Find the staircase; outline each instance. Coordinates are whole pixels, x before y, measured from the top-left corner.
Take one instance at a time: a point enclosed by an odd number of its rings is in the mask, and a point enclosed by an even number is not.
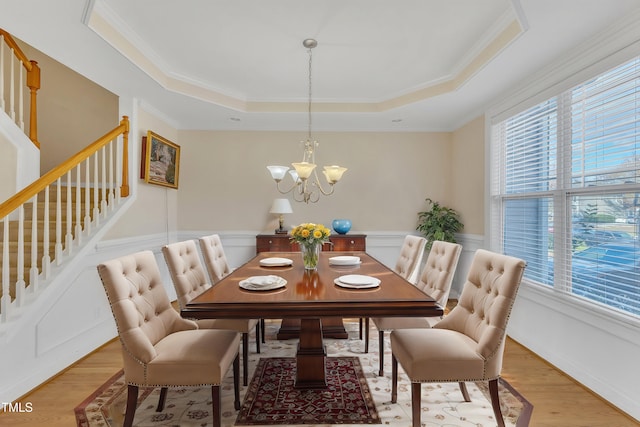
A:
[[[49,258],[49,262],[56,263],[57,254],[70,252],[69,243],[81,237],[82,233],[87,231],[82,225],[85,221],[84,212],[80,211],[80,216],[78,216],[78,207],[85,206],[86,194],[83,190],[77,191],[80,187],[61,187],[60,196],[56,190],[49,195],[49,203],[45,203],[45,191],[38,193],[36,213],[36,225],[34,229],[32,219],[24,220],[21,228],[18,220],[9,220],[8,252],[9,256],[9,293],[13,301],[16,297],[16,284],[18,280],[19,233],[22,227],[23,236],[22,251],[23,260],[25,260],[22,280],[27,284],[31,283],[31,272],[34,268],[31,264],[33,241],[37,249],[35,256],[37,275],[42,275],[43,259]],[[46,251],[44,239],[32,239],[35,230],[36,236],[44,236],[45,230],[57,234],[57,212],[58,200],[60,200],[60,206],[69,206],[71,215],[67,209],[61,209],[60,232],[60,238],[49,239]],[[24,218],[33,218],[34,203],[27,203],[24,207]],[[89,222],[95,222],[94,211],[95,203],[91,201],[87,206],[89,211]],[[4,229],[0,229],[0,253],[4,252]],[[70,240],[64,237],[69,225],[71,232]],[[48,220],[45,228],[45,209],[48,210]],[[75,201],[80,197],[80,205]],[[0,288],[0,298],[3,292]],[[59,240],[60,244],[55,242]]]

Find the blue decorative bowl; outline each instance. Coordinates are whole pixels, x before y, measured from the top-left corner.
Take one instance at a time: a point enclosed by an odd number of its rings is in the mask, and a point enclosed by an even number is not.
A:
[[[347,219],[336,219],[332,221],[332,226],[335,232],[339,234],[345,234],[351,229],[351,225],[352,225],[351,221]]]

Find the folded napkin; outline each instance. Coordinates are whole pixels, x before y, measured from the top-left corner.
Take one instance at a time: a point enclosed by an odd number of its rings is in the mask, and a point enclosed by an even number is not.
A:
[[[268,275],[264,276],[254,276],[247,279],[246,281],[254,285],[260,285],[265,286],[272,285],[278,283],[282,280],[279,276],[273,275]]]

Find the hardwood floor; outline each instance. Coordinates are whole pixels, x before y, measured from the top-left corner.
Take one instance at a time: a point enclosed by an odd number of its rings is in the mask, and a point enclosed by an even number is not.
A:
[[[568,377],[513,340],[508,339],[506,346],[502,376],[534,405],[530,427],[638,427],[640,424],[621,412]],[[24,409],[26,402],[30,402],[33,408],[32,412],[14,413],[0,413],[0,426],[26,426],[69,427],[75,425],[74,408],[121,368],[122,364],[119,342],[116,338],[21,399]]]

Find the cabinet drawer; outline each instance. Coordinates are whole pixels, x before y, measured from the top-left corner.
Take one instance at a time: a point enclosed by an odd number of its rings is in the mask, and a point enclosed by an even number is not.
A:
[[[330,239],[333,244],[333,251],[366,251],[366,236],[362,235],[342,235],[338,236],[331,236]]]

